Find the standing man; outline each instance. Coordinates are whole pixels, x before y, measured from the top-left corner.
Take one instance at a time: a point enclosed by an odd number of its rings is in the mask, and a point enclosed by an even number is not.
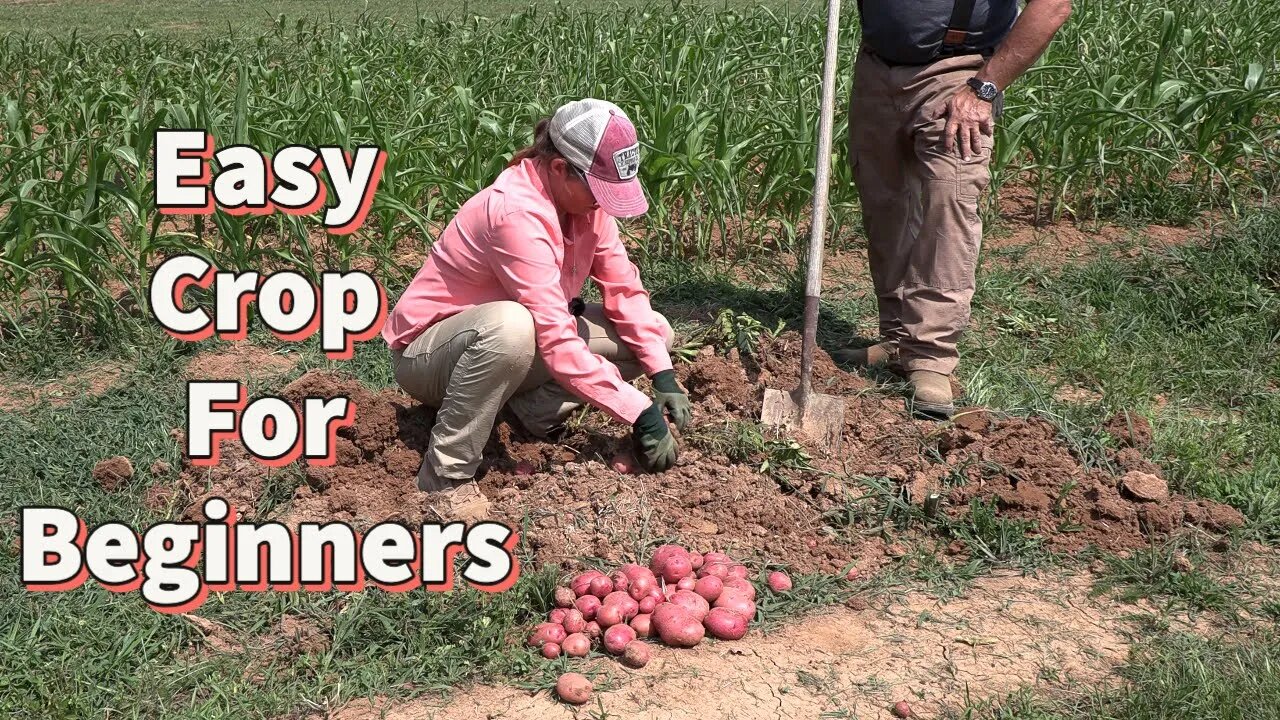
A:
[[[878,301],[880,342],[866,349],[836,351],[835,358],[861,366],[890,366],[907,375],[913,392],[912,408],[925,416],[948,418],[955,412],[949,378],[958,363],[957,343],[969,319],[982,232],[978,201],[988,186],[994,124],[1003,107],[1003,91],[1034,63],[1072,12],[1070,0],[1028,0],[1020,15],[1016,0],[858,0],[864,42],[857,58],[849,113],[849,159],[862,202],[864,228],[869,240],[869,265]]]

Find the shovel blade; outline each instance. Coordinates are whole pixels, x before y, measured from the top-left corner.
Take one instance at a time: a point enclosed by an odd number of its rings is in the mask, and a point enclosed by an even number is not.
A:
[[[824,447],[833,449],[839,447],[844,425],[844,399],[834,396],[814,393],[810,394],[807,406],[802,408],[798,401],[798,393],[766,388],[763,403],[761,421],[765,426],[780,427],[793,431],[798,430]]]

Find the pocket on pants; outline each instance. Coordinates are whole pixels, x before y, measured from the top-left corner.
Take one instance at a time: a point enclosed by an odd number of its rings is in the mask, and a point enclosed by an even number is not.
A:
[[[990,163],[993,150],[994,136],[981,135],[979,151],[971,156],[967,161],[962,158],[957,158],[957,173],[958,195],[963,199],[979,199],[989,186],[990,182]]]

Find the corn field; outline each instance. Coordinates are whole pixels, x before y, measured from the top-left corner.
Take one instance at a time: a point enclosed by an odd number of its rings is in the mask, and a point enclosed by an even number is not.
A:
[[[627,224],[640,256],[732,263],[793,249],[802,242],[813,179],[824,19],[821,9],[791,15],[758,8],[743,12],[678,5],[645,10],[537,8],[502,18],[423,18],[399,24],[369,16],[354,24],[284,18],[253,36],[161,38],[143,32],[92,39],[31,33],[0,35],[0,334],[20,333],[33,317],[64,317],[88,324],[110,323],[125,302],[143,306],[149,270],[174,251],[199,252],[221,268],[369,266],[392,286],[417,270],[404,251],[422,251],[466,198],[493,180],[512,153],[529,142],[535,121],[566,100],[584,96],[609,98],[633,115],[644,143],[641,177],[653,205],[648,217]],[[1177,223],[1209,208],[1236,211],[1267,200],[1277,187],[1276,147],[1280,144],[1280,5],[1230,0],[1219,3],[1076,2],[1076,11],[1041,62],[1010,90],[993,160],[993,190],[1016,186],[1034,191],[1042,219],[1130,218]],[[357,235],[326,237],[316,218],[258,217],[161,218],[153,208],[151,143],[157,127],[208,128],[220,146],[244,142],[269,152],[287,144],[378,144],[389,156],[369,219]],[[843,157],[846,116],[837,116],[832,215],[846,243],[857,227],[857,201]],[[846,102],[858,32],[852,7],[845,20],[838,99]]]

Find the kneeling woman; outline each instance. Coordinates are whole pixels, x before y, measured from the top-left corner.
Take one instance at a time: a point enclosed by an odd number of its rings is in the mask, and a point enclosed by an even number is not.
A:
[[[419,490],[436,493],[437,514],[461,521],[485,517],[489,505],[473,479],[496,418],[504,408],[532,435],[551,438],[584,400],[632,428],[633,445],[642,468],[650,472],[667,470],[676,462],[677,449],[663,412],[682,430],[691,415],[690,401],[675,379],[670,357],[673,338],[667,321],[651,309],[648,296],[620,238],[615,218],[641,216],[649,207],[637,178],[639,148],[635,128],[622,110],[609,102],[587,99],[566,104],[536,126],[534,145],[518,153],[497,180],[465,203],[432,248],[432,252],[389,316],[382,333],[390,347],[395,380],[409,395],[439,410],[417,481]],[[588,276],[600,287],[603,304],[585,306],[578,296]],[[643,374],[652,378],[653,399],[628,383]]]

